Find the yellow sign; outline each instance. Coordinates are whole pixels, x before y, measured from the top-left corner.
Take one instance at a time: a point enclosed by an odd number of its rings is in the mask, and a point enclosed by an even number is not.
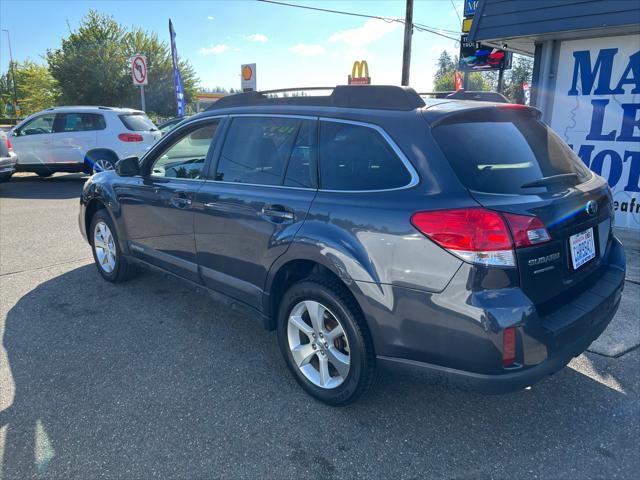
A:
[[[250,65],[244,65],[242,69],[242,76],[245,81],[249,81],[251,80],[253,75],[253,71]]]
[[[352,68],[352,74],[348,78],[348,84],[363,85],[367,85],[371,83],[369,75],[368,65],[366,59],[361,61],[355,61]],[[357,76],[355,75],[357,71]]]
[[[462,27],[462,31],[463,33],[467,33],[470,31],[472,24],[473,18],[466,18],[463,20]]]

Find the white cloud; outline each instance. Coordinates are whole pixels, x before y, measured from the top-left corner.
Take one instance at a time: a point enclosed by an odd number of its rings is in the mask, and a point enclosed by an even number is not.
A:
[[[216,18],[213,16],[207,16],[207,20],[212,21]]]
[[[324,47],[320,45],[306,44],[298,44],[288,48],[292,52],[304,56],[317,56],[324,55],[326,52]]]
[[[202,48],[200,49],[200,53],[206,55],[217,55],[222,53],[226,51],[230,48],[228,45],[224,44],[218,44],[210,47]]]
[[[245,37],[245,39],[250,41],[264,43],[268,42],[268,38],[266,35],[258,33],[257,33],[249,35]]]
[[[373,42],[398,29],[402,26],[399,22],[388,22],[383,20],[371,19],[365,22],[363,26],[352,29],[344,30],[336,32],[329,37],[329,42],[333,43],[344,42],[353,46],[363,46]]]

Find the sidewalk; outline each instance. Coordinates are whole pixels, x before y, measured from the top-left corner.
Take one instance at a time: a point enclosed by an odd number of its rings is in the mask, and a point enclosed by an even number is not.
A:
[[[615,229],[615,234],[624,245],[627,265],[626,283],[619,309],[611,323],[602,335],[589,347],[589,351],[610,357],[618,357],[632,350],[640,345],[640,232],[624,229]]]

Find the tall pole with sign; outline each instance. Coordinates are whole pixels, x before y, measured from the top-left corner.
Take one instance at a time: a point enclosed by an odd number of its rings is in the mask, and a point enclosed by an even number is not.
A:
[[[148,84],[148,75],[147,68],[146,57],[142,55],[136,55],[130,58],[131,64],[131,68],[132,74],[133,84],[140,87],[141,99],[141,107],[143,111],[146,111],[144,88],[144,86]]]

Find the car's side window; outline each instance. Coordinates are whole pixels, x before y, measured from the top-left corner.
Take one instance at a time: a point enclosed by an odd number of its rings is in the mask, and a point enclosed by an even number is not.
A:
[[[70,132],[93,131],[106,129],[106,123],[103,115],[90,113],[65,113],[58,115],[55,129],[56,133]]]
[[[376,129],[368,126],[342,122],[322,121],[320,128],[319,152],[320,156],[320,188],[328,190],[359,191],[392,189],[407,186],[412,180],[411,175],[401,160],[387,141]]]
[[[305,188],[317,188],[317,122],[309,120],[303,120],[286,169],[284,184],[286,186]]]
[[[55,118],[55,114],[52,113],[39,116],[31,120],[21,127],[19,131],[19,135],[22,136],[45,134],[52,133]]]
[[[162,177],[188,179],[202,179],[204,165],[216,131],[220,122],[218,118],[212,121],[189,130],[182,135],[157,157],[150,168],[150,175],[156,177]]]
[[[314,184],[313,171],[316,167],[312,162],[314,155],[308,151],[313,148],[313,128],[306,125],[315,123],[301,119],[280,117],[254,117],[248,116],[233,118],[222,149],[216,172],[215,179],[221,181],[265,185],[283,185],[289,159],[293,160],[287,182],[293,186],[310,185]],[[299,138],[299,132],[304,134]]]

